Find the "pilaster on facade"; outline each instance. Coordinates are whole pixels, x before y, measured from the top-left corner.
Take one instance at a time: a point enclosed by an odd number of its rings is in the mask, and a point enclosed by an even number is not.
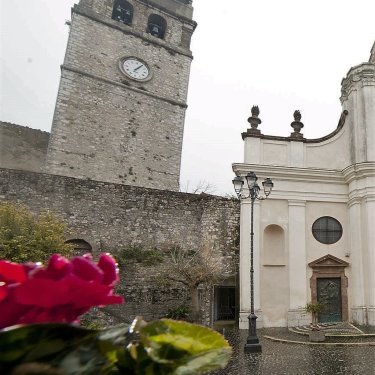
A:
[[[351,200],[348,205],[349,215],[349,229],[350,247],[349,251],[351,267],[350,292],[351,302],[352,307],[351,311],[352,315],[352,322],[359,324],[366,324],[365,303],[365,278],[363,252],[362,228],[363,228],[361,208],[362,201],[359,197]]]
[[[375,326],[375,306],[371,306],[367,308],[368,325],[373,326]]]
[[[365,204],[367,225],[366,224],[367,232],[367,265],[369,301],[368,302],[369,307],[375,307],[375,251],[375,196],[366,197],[366,206]]]
[[[291,311],[295,311],[306,305],[307,300],[306,289],[306,285],[300,281],[307,279],[307,270],[306,265],[307,261],[306,248],[306,201],[300,200],[288,200],[288,208],[289,226],[288,230],[289,250],[289,308]]]

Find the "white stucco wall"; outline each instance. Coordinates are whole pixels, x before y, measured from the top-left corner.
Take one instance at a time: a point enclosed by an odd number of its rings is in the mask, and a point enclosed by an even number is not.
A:
[[[375,65],[373,60],[350,69],[342,84],[342,95],[343,113],[339,127],[328,136],[315,140],[275,137],[250,132],[244,133],[244,163],[232,165],[236,175],[244,176],[251,171],[256,173],[260,182],[266,177],[273,178],[274,190],[268,199],[256,203],[254,219],[255,307],[258,318],[258,325],[268,327],[307,324],[309,319],[302,309],[311,298],[310,280],[312,273],[309,263],[329,254],[349,264],[345,269],[345,275],[348,279],[348,319],[357,323],[375,325],[375,83]],[[247,328],[247,319],[250,303],[249,278],[250,260],[250,202],[243,201],[241,208],[240,297],[240,328]],[[328,215],[339,221],[343,229],[343,234],[339,241],[330,245],[322,244],[313,237],[312,226],[316,219]],[[270,260],[273,246],[278,252],[274,261]],[[280,256],[280,245],[276,241],[283,242],[284,256]]]

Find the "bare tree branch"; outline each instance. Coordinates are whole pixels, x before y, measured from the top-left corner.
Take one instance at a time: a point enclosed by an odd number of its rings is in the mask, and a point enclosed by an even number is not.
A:
[[[190,187],[190,181],[188,181],[182,185],[181,184],[180,191],[183,192],[195,194],[214,194],[216,190],[216,189],[215,185],[211,183],[204,180],[200,180],[195,186]]]
[[[223,279],[228,272],[230,266],[225,263],[220,253],[211,246],[205,245],[200,250],[195,252],[184,250],[180,247],[176,247],[170,251],[170,256],[169,263],[164,272],[164,277],[170,280],[180,282],[188,288],[191,294],[193,309],[193,318],[198,324],[200,319],[200,308],[197,296],[199,286],[203,285],[213,285]]]

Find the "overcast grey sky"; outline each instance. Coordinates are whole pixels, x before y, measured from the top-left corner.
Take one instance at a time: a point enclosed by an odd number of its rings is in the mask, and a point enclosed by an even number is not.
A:
[[[261,129],[264,134],[290,135],[293,110],[300,109],[305,127],[302,132],[310,139],[329,134],[337,125],[341,110],[339,99],[341,80],[352,66],[368,61],[371,47],[375,39],[375,0],[270,0],[266,1],[244,0],[194,0],[194,17],[198,24],[192,43],[194,57],[191,73],[183,151],[181,183],[193,187],[202,179],[216,185],[216,194],[232,193],[231,180],[233,176],[230,164],[243,161],[243,142],[240,134],[248,127],[247,118],[254,103],[260,106]],[[70,19],[70,8],[77,0],[0,0],[0,59],[0,120],[50,131],[60,75],[60,65],[63,61],[69,27],[64,25],[65,20]]]

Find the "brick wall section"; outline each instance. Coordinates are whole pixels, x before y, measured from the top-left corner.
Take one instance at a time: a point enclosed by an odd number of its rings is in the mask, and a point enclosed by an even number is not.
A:
[[[235,200],[207,195],[198,195],[151,189],[37,173],[17,171],[8,169],[0,169],[0,199],[25,203],[35,212],[48,208],[69,224],[70,230],[67,239],[83,239],[91,244],[95,253],[108,250],[114,253],[122,246],[138,243],[147,248],[167,249],[174,245],[179,245],[192,250],[199,249],[205,242],[213,245],[223,256],[223,262],[232,264],[232,274],[236,272],[238,260],[233,244],[233,234],[239,223],[239,203]],[[165,287],[159,277],[164,263],[158,265],[149,267],[138,264],[124,264],[122,283],[119,289],[123,291],[128,302],[123,306],[115,309],[124,320],[129,320],[139,313],[150,320],[164,315],[169,307],[179,305],[186,300],[186,291],[179,285]],[[212,294],[205,292],[203,301],[205,322],[209,324]]]
[[[0,167],[34,171],[41,171],[44,166],[49,136],[50,133],[0,121]]]

